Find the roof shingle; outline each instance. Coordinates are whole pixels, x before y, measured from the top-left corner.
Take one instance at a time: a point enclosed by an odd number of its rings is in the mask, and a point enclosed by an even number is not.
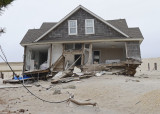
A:
[[[58,23],[52,22],[45,22],[41,25],[40,29],[29,29],[22,40],[20,44],[27,44],[32,43],[41,36],[47,31],[57,24]],[[120,30],[126,34],[131,38],[143,38],[143,36],[139,28],[138,27],[134,28],[128,28],[128,26],[125,19],[118,19],[114,20],[105,20],[109,23]]]

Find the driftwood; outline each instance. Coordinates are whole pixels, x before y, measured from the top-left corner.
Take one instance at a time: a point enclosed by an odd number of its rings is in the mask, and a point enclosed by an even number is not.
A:
[[[59,63],[65,58],[63,57],[65,56],[61,55],[54,64],[52,64],[50,68],[52,68],[53,71]]]
[[[68,100],[78,105],[89,105],[96,106],[98,104],[94,102],[95,103],[87,102],[81,102],[74,100],[76,99],[71,98]]]
[[[94,75],[83,75],[78,78],[82,79],[89,78],[93,76]]]
[[[0,86],[0,89],[11,88],[19,88],[24,86]],[[25,87],[32,87],[32,85],[25,85]]]
[[[66,77],[68,78],[63,78],[56,80],[51,81],[52,84],[61,83],[65,83],[73,81],[79,81],[81,79],[78,77]]]
[[[73,81],[79,81],[80,79],[84,79],[92,77],[94,75],[84,75],[76,77],[71,77],[61,78],[51,81],[52,84],[63,83],[65,83]]]

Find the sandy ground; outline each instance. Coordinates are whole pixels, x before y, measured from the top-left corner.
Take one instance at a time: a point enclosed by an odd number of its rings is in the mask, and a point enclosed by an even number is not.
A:
[[[36,98],[29,93],[26,89],[22,87],[16,88],[10,88],[0,89],[0,114],[8,114],[8,112],[15,114],[19,114],[20,110],[24,108],[25,114],[54,114],[52,113],[61,114],[159,114],[160,112],[160,72],[154,73],[150,73],[147,72],[143,73],[137,73],[135,77],[118,76],[112,75],[105,75],[98,77],[93,77],[88,79],[84,79],[80,81],[76,81],[67,83],[53,85],[48,81],[39,81],[40,86],[38,87],[34,85],[38,83],[32,84],[32,87],[28,87],[28,89],[40,97],[46,100],[53,101],[57,101],[67,99],[69,96],[67,92],[74,94],[74,99],[83,102],[83,101],[96,102],[98,105],[94,107],[92,106],[81,106],[71,103],[66,102],[58,104],[49,103],[41,101]],[[56,89],[61,90],[61,94],[53,94]],[[9,86],[11,84],[4,85],[1,79],[0,87]],[[13,86],[21,86],[19,83]]]

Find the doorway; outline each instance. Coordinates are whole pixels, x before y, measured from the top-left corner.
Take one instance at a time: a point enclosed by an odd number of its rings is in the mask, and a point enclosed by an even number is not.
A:
[[[100,51],[93,51],[93,63],[96,64],[98,63],[99,65],[100,61]]]
[[[157,63],[154,63],[154,69],[157,70]]]
[[[78,66],[81,65],[81,57],[80,57],[81,55],[80,54],[74,55],[74,61],[76,61],[77,60],[77,62],[75,63],[75,66]],[[79,58],[79,59],[78,58]],[[77,59],[78,59],[78,60]]]

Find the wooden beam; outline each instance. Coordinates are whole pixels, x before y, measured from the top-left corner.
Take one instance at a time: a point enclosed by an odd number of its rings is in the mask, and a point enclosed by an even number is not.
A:
[[[92,43],[90,43],[89,48],[89,55],[87,64],[92,64]]]
[[[65,64],[66,66],[65,59],[64,53],[65,51],[65,44],[63,42],[62,47],[63,45],[63,50],[62,55],[64,56],[63,69],[64,71],[65,69]]]
[[[125,41],[125,48],[126,54],[126,58],[128,58],[128,54],[127,43]]]
[[[85,48],[85,44],[82,44],[82,54],[81,65],[84,65],[84,58]]]
[[[26,69],[26,51],[27,47],[25,46],[24,45],[24,50],[23,63],[23,73],[22,71],[23,75]]]
[[[49,63],[50,61],[49,66],[50,68],[52,64],[52,43],[50,46],[50,60]]]

